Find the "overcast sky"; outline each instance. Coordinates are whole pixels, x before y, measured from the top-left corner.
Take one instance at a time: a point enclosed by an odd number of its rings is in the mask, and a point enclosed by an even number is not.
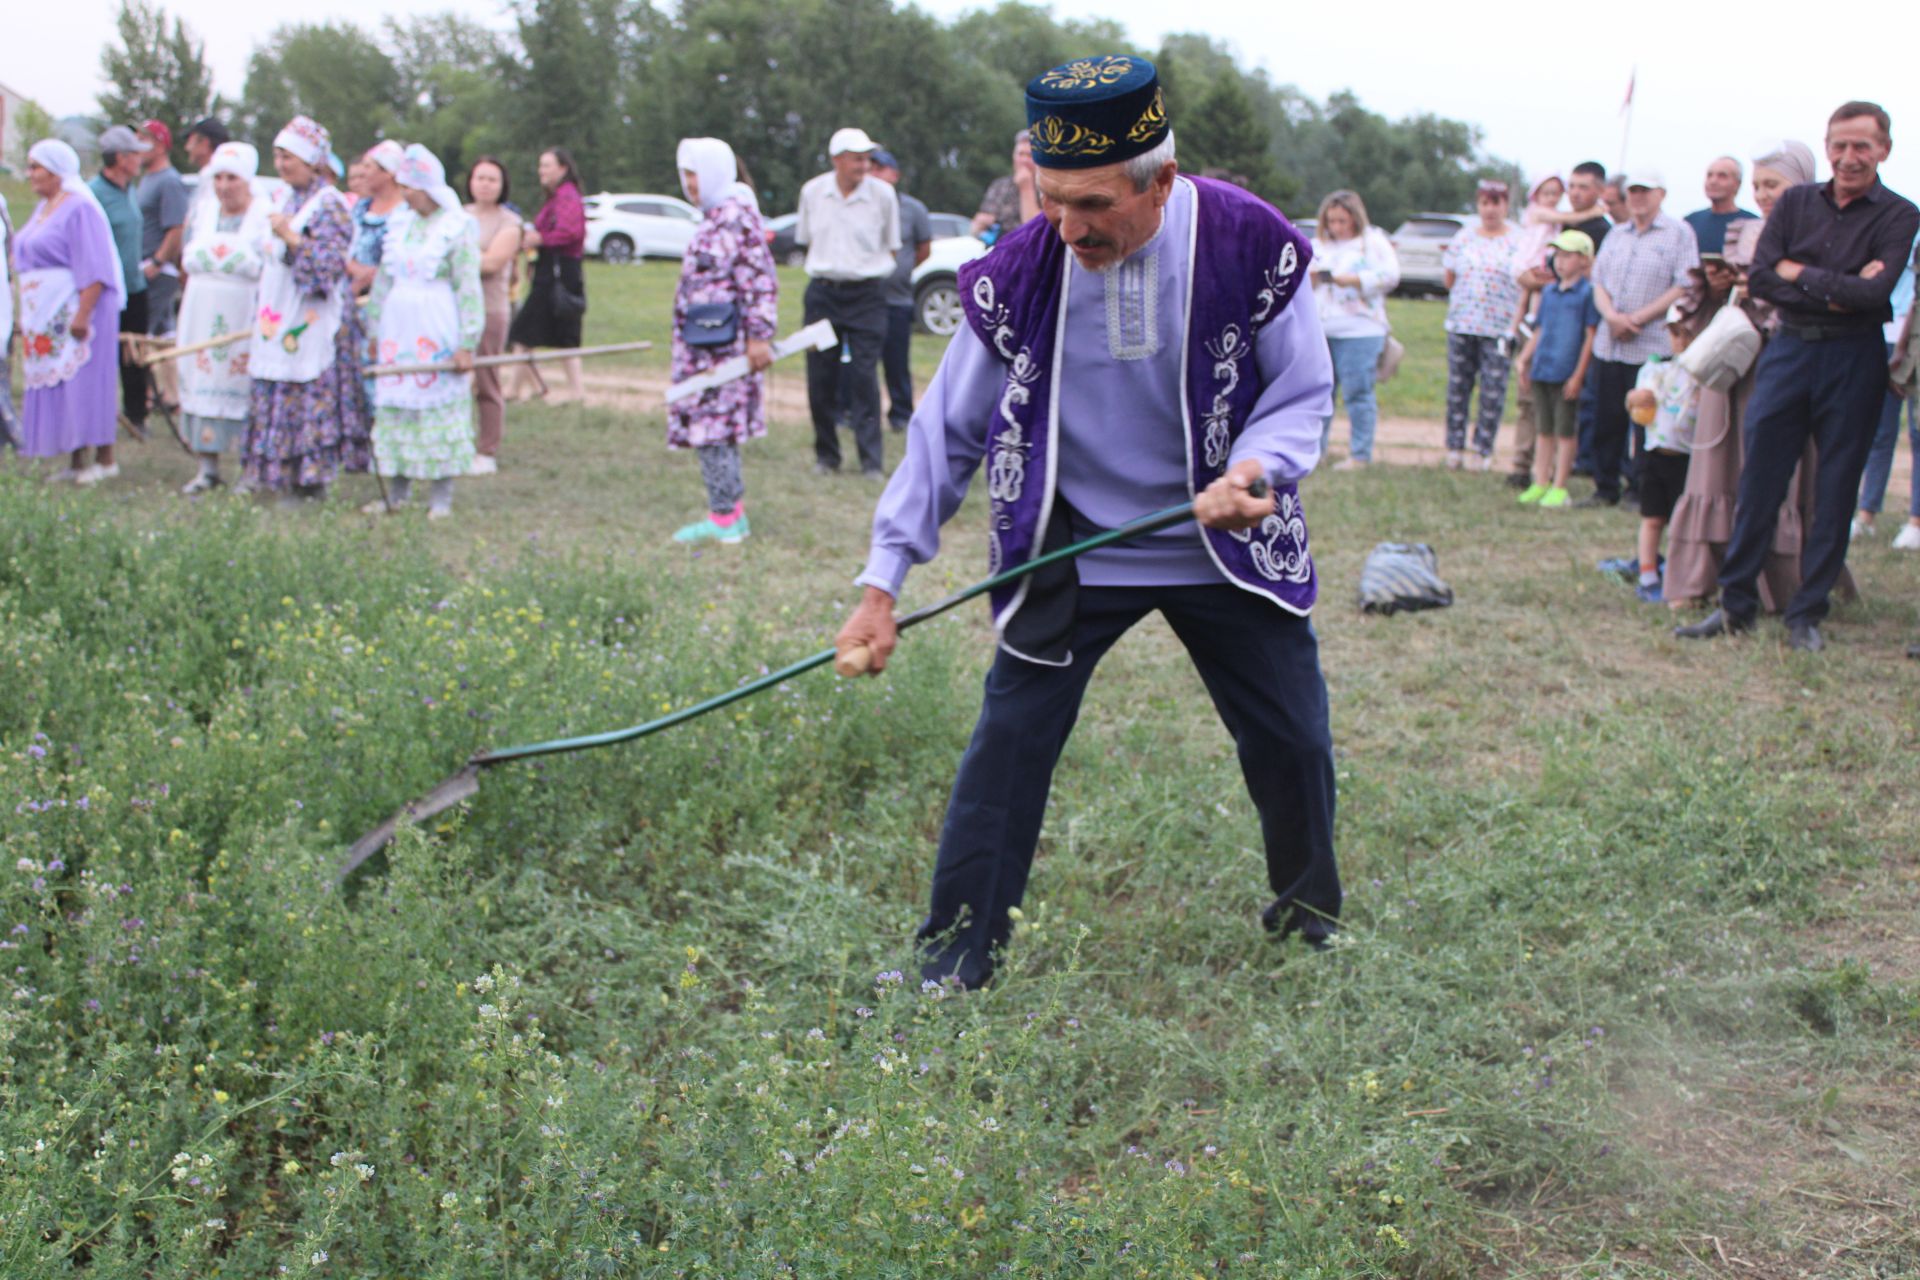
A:
[[[1856,12],[1846,34],[1804,31],[1805,46],[1768,51],[1769,34],[1737,4],[1706,0],[1669,0],[1655,9],[1582,9],[1578,26],[1555,25],[1538,9],[1464,5],[1460,0],[1374,0],[1364,6],[1223,0],[1190,9],[1142,0],[1109,0],[1097,9],[1057,5],[1057,14],[1110,16],[1150,49],[1170,30],[1199,30],[1228,39],[1242,61],[1317,98],[1350,87],[1368,107],[1393,117],[1428,111],[1480,124],[1490,150],[1537,172],[1591,158],[1615,168],[1621,158],[1621,104],[1630,74],[1639,69],[1627,164],[1662,169],[1678,212],[1695,208],[1706,162],[1724,152],[1746,159],[1770,139],[1797,137],[1819,152],[1825,118],[1835,105],[1853,96],[1877,100],[1893,114],[1896,136],[1909,140],[1882,171],[1891,186],[1920,197],[1920,75],[1915,74],[1911,36],[1884,22],[1877,40],[1867,12]],[[101,46],[110,36],[117,0],[10,0],[0,51],[0,81],[60,114],[94,110]],[[204,39],[220,93],[238,97],[249,51],[279,23],[319,16],[250,0],[160,0]],[[450,6],[442,0],[331,0],[324,13],[376,29],[383,16],[439,12],[453,6],[481,21],[506,26],[505,6],[488,0]],[[922,0],[922,7],[946,18],[979,6],[964,0]],[[1870,0],[1865,10],[1914,15],[1911,0]],[[862,122],[884,142],[884,123]]]

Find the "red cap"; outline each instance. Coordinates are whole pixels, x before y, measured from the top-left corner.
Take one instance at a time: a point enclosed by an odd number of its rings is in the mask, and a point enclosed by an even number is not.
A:
[[[173,138],[170,128],[164,123],[156,119],[146,120],[140,127],[141,131],[149,135],[157,144],[162,151],[171,151]]]

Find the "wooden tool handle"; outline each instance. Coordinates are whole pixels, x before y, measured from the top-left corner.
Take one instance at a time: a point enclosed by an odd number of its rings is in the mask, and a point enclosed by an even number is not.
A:
[[[853,678],[866,674],[872,666],[872,652],[868,646],[860,644],[840,652],[834,660],[835,673],[844,678]]]

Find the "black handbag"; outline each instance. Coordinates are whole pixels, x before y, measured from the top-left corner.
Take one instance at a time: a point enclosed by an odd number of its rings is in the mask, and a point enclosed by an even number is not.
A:
[[[569,287],[557,268],[552,278],[549,304],[551,313],[557,318],[568,319],[584,315],[587,309],[587,300],[583,291],[575,291]]]
[[[737,304],[732,302],[689,304],[682,333],[683,340],[688,347],[699,348],[727,346],[735,341],[740,313]]]

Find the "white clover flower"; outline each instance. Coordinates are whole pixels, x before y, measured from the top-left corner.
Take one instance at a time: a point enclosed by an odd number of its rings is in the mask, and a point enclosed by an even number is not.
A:
[[[375,1169],[373,1165],[368,1163],[356,1163],[353,1167],[361,1182],[368,1182],[372,1180],[375,1174]]]
[[[224,1230],[226,1226],[226,1221],[222,1218],[207,1219],[203,1224],[204,1228],[210,1231],[217,1231]]]
[[[483,1019],[494,1019],[499,1016],[499,1012],[496,1006],[490,1003],[483,1003],[478,1010],[479,1016]]]
[[[349,1158],[346,1152],[342,1151],[336,1151],[330,1158],[330,1164],[335,1167],[340,1167],[346,1164]]]
[[[30,858],[22,857],[16,860],[16,870],[23,872],[33,872],[38,870],[37,864]]]
[[[316,1267],[328,1262],[328,1254],[324,1249],[314,1250],[310,1258],[310,1264]]]
[[[457,1207],[458,1197],[454,1191],[447,1191],[440,1197],[439,1204],[442,1209],[451,1210]]]
[[[492,990],[495,984],[491,974],[484,973],[475,978],[472,984],[474,990],[478,993],[484,994]]]

